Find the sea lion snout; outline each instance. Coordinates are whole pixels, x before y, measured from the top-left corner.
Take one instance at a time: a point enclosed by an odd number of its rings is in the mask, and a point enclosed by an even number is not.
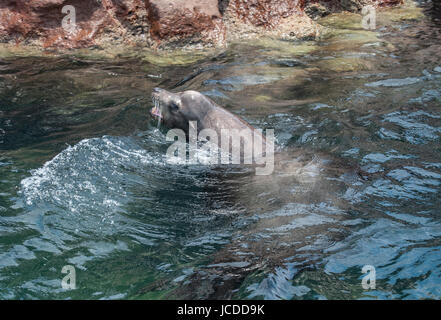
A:
[[[154,88],[152,94],[152,100],[154,107],[150,110],[150,114],[155,118],[158,118],[159,121],[162,117],[160,106],[160,101],[159,94],[161,89],[159,88]]]
[[[157,105],[155,104],[159,104],[162,102],[166,102],[164,101],[165,99],[166,93],[168,93],[166,90],[156,87],[152,89],[152,100],[155,106]]]
[[[158,124],[163,123],[167,127],[172,128],[188,128],[188,120],[182,109],[181,93],[175,93],[156,87],[152,91],[152,99],[154,107],[150,111],[151,115],[156,119],[158,119]]]

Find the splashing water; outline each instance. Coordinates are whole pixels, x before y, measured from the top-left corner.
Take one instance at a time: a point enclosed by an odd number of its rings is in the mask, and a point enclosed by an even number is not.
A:
[[[158,99],[153,96],[152,95],[152,99],[154,106],[154,107],[152,111],[152,114],[158,118],[157,123],[157,128],[160,128],[161,121],[162,119],[163,107],[159,99]]]

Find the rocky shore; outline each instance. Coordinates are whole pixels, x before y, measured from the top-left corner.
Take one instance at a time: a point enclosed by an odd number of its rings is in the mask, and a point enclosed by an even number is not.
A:
[[[26,45],[47,49],[98,48],[118,45],[157,48],[183,48],[214,47],[225,46],[231,41],[254,38],[265,35],[281,39],[315,39],[320,35],[321,27],[314,20],[338,11],[360,12],[365,5],[372,5],[378,7],[400,5],[404,0],[5,0],[0,3],[0,43]]]

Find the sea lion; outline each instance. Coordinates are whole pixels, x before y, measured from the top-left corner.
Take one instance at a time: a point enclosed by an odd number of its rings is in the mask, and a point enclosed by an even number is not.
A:
[[[213,135],[216,137],[215,144],[220,148],[237,157],[233,159],[233,164],[256,164],[260,165],[264,164],[270,170],[258,170],[262,167],[256,167],[256,173],[264,175],[272,172],[271,166],[267,166],[269,159],[273,156],[274,150],[274,145],[272,139],[266,139],[260,130],[253,127],[242,119],[216,104],[215,102],[199,92],[191,90],[182,92],[174,93],[168,91],[160,88],[154,88],[152,94],[152,98],[154,106],[151,110],[151,115],[158,120],[158,125],[161,123],[171,129],[179,129],[183,130],[188,138],[193,130],[199,137],[205,138],[209,135],[209,140],[213,143]],[[235,149],[239,151],[234,154]]]
[[[193,121],[197,122],[197,127],[198,133],[204,129],[214,129],[220,135],[222,129],[237,129],[241,130],[248,129],[255,131],[256,129],[242,119],[216,104],[213,100],[209,99],[208,97],[197,91],[190,90],[182,92],[174,93],[168,91],[160,88],[153,88],[152,99],[155,105],[151,112],[152,116],[169,128],[178,128],[184,130],[188,135],[189,129],[189,122]],[[262,135],[264,141],[265,139]]]

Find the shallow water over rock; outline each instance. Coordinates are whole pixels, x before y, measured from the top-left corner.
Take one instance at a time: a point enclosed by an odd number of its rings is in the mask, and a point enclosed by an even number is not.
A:
[[[294,42],[266,39],[252,44],[240,43],[212,56],[185,56],[179,64],[169,65],[162,60],[155,64],[154,55],[143,53],[112,59],[82,56],[3,57],[0,64],[0,297],[4,299],[65,298],[106,299],[135,298],[242,298],[297,299],[441,298],[440,238],[441,130],[441,64],[435,55],[441,44],[436,5],[426,2],[422,9],[388,9],[379,15],[377,31],[367,31],[343,14],[325,18],[322,23],[334,28],[320,42]],[[260,178],[246,168],[172,165],[164,161],[168,143],[149,115],[151,89],[158,86],[178,91],[191,89],[200,91],[260,129],[274,128],[281,159],[272,176]],[[76,266],[77,289],[69,291],[61,288],[62,268],[66,265]],[[376,289],[364,290],[361,284],[365,264],[376,267]],[[398,19],[395,11],[406,14],[407,20]]]

